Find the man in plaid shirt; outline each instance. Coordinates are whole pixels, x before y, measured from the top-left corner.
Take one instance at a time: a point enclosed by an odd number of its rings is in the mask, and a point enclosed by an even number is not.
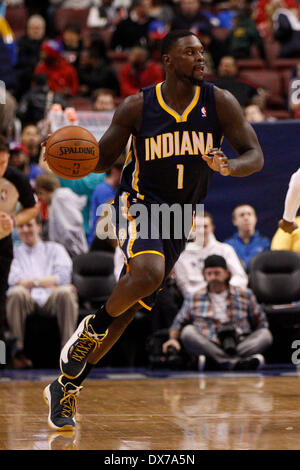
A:
[[[264,358],[261,353],[265,351],[272,343],[272,337],[265,314],[257,302],[253,292],[249,289],[230,286],[229,282],[231,274],[223,257],[216,255],[211,255],[204,261],[204,277],[207,283],[207,288],[191,295],[186,298],[181,309],[175,318],[170,328],[170,339],[162,345],[165,354],[170,346],[180,350],[182,344],[187,351],[198,358],[198,365],[200,370],[204,369],[207,357],[217,368],[225,370],[253,370],[261,368],[264,363]]]

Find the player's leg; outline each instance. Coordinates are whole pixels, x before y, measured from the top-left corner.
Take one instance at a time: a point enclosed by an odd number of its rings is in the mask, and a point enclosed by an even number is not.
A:
[[[109,328],[114,319],[122,314],[144,297],[147,297],[157,290],[163,282],[165,271],[165,266],[164,257],[158,254],[148,253],[143,253],[130,259],[129,266],[129,271],[125,276],[120,279],[108,300],[105,306],[94,314],[87,317],[82,321],[75,332],[71,337],[62,350],[60,358],[60,365],[62,373],[69,378],[75,378],[79,376],[85,367],[91,353],[102,344],[106,336],[110,334]]]
[[[111,348],[116,342],[133,319],[136,312],[140,309],[140,305],[136,304],[120,316],[114,319],[109,329],[109,334],[104,339],[100,348],[96,348],[89,357],[89,361],[81,374],[75,379],[68,379],[66,376],[62,375],[51,384],[44,389],[44,399],[49,407],[48,424],[52,430],[61,431],[69,431],[74,429],[76,423],[75,419],[77,400],[82,387],[81,385],[93,367]]]

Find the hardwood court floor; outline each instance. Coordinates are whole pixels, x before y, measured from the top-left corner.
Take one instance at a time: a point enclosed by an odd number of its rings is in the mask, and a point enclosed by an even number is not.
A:
[[[300,449],[300,412],[299,405],[300,377],[267,377],[261,376],[220,378],[204,377],[200,376],[195,378],[130,380],[90,380],[86,382],[79,401],[76,434],[61,434],[51,432],[47,426],[47,408],[42,399],[42,391],[46,383],[22,381],[0,382],[0,449],[17,449],[40,450],[44,449],[115,450],[134,450],[143,449],[152,450],[167,449],[171,450],[194,449]]]

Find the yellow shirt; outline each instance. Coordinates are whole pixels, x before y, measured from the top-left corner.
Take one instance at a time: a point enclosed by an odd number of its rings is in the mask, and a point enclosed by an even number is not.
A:
[[[272,240],[271,245],[271,250],[288,250],[296,252],[300,254],[300,228],[296,229],[291,234],[284,231],[279,227]],[[295,223],[300,227],[300,216],[295,218]]]

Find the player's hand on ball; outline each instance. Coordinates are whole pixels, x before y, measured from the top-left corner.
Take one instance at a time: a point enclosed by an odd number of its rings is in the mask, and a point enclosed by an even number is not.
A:
[[[221,151],[218,149],[212,148],[214,149],[210,149],[208,153],[213,155],[214,156],[202,155],[203,160],[206,161],[206,162],[211,169],[220,173],[221,175],[226,176],[230,175],[230,172],[229,161],[225,154]]]
[[[294,222],[289,222],[284,219],[281,219],[278,224],[279,227],[283,230],[288,233],[291,233],[298,228],[298,225]]]
[[[52,134],[48,134],[47,139],[43,140],[40,145],[41,145],[42,149],[42,158],[45,162],[46,160],[46,148],[47,142],[51,135]]]

